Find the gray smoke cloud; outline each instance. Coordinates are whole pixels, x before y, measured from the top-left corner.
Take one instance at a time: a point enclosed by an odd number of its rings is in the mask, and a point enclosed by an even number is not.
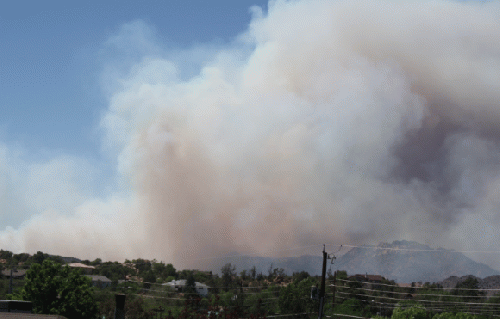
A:
[[[156,44],[143,45],[152,35],[141,39],[141,30],[148,27],[137,21],[124,28],[133,38],[119,35],[109,40],[114,44],[130,41],[152,50],[124,76],[107,68],[105,79],[114,78],[117,85],[108,87],[110,104],[100,123],[105,133],[103,143],[127,188],[104,199],[91,198],[78,204],[70,214],[42,211],[16,229],[10,228],[0,233],[1,246],[29,251],[51,247],[54,253],[119,259],[143,256],[172,261],[181,267],[200,266],[199,259],[234,252],[243,254],[272,255],[287,248],[321,243],[356,244],[407,239],[431,245],[470,250],[497,250],[500,198],[500,2],[477,3],[445,1],[303,1],[271,1],[267,14],[255,6],[250,27],[233,42],[218,48],[193,49],[187,56],[196,60],[199,51],[209,56],[196,76],[184,78],[182,56],[164,57]],[[499,255],[477,256],[492,265]]]

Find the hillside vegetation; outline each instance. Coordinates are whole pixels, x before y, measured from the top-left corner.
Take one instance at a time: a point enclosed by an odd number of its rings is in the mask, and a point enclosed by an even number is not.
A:
[[[1,299],[49,300],[54,306],[50,308],[37,306],[36,311],[46,313],[73,313],[73,317],[78,317],[77,311],[85,311],[75,301],[79,299],[74,293],[78,289],[87,295],[85,309],[95,309],[96,318],[112,318],[115,310],[115,294],[126,294],[125,312],[127,318],[260,318],[290,315],[300,318],[316,318],[320,302],[312,297],[312,291],[320,286],[320,276],[312,276],[306,271],[289,273],[284,269],[270,264],[266,272],[258,271],[256,265],[246,269],[239,269],[233,264],[227,263],[217,272],[184,269],[179,271],[172,264],[142,259],[126,260],[125,263],[82,260],[52,256],[39,252],[33,256],[26,254],[15,254],[1,250],[2,268],[14,267],[27,270],[26,278],[14,280],[14,294],[7,294],[8,278],[2,277]],[[405,285],[401,286],[395,281],[379,276],[364,276],[345,271],[333,271],[329,269],[328,273],[324,313],[328,316],[381,317],[394,319],[405,318],[491,318],[500,310],[500,289],[491,289],[491,281],[488,290],[483,290],[486,281],[472,276],[447,278],[444,282]],[[77,279],[84,273],[77,269],[71,272],[56,265],[68,263],[77,261],[94,267],[93,274],[111,278],[111,284],[106,288],[92,287],[89,279]],[[55,282],[50,278],[63,278],[68,275],[73,279],[60,281],[60,287],[54,284],[50,295],[46,296],[42,290],[32,287],[41,287],[40,282]],[[40,275],[40,264],[52,269],[49,277]],[[175,288],[164,284],[178,279],[184,284]],[[199,292],[199,285],[207,288],[207,294]],[[69,294],[67,298],[62,298],[62,294]],[[92,295],[87,294],[89,288]]]

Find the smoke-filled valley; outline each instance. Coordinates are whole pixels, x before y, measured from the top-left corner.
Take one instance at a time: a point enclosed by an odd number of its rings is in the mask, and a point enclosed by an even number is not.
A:
[[[105,196],[79,193],[80,175],[70,173],[84,168],[76,163],[61,171],[56,160],[46,162],[57,169],[45,170],[47,181],[64,172],[72,182],[36,188],[36,173],[19,174],[16,155],[6,147],[0,149],[0,200],[5,202],[4,212],[15,214],[9,207],[25,198],[37,198],[35,213],[16,228],[8,227],[0,233],[0,246],[8,250],[34,252],[40,249],[49,253],[86,258],[123,259],[137,256],[174,262],[177,267],[203,268],[204,259],[227,254],[286,257],[292,248],[320,244],[363,244],[404,239],[457,250],[498,251],[499,236],[500,150],[500,2],[410,1],[272,1],[267,13],[254,6],[248,30],[207,56],[196,75],[185,77],[186,62],[157,51],[143,52],[141,61],[133,65],[124,76],[104,69],[109,104],[100,121],[103,148],[115,170],[119,186]],[[115,36],[107,45],[136,46],[127,35],[133,29],[135,39],[148,30],[147,24],[137,21],[124,27],[126,31]],[[474,254],[476,260],[492,265],[499,261],[499,254]],[[306,248],[292,253],[311,254]],[[58,192],[57,196],[46,196],[49,191]]]

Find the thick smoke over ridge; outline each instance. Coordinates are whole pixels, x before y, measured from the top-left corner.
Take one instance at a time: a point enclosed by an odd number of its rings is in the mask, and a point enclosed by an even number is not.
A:
[[[452,248],[497,250],[499,221],[500,163],[500,2],[477,4],[442,1],[279,1],[271,3],[266,16],[256,7],[248,31],[204,66],[199,75],[187,80],[179,79],[179,66],[166,59],[148,57],[135,66],[111,97],[109,109],[101,121],[106,134],[105,143],[116,149],[119,172],[131,181],[132,192],[105,200],[89,200],[78,206],[70,217],[43,212],[18,228],[0,233],[0,244],[22,250],[39,250],[50,245],[56,253],[86,256],[75,252],[80,249],[109,258],[128,258],[140,255],[175,261],[179,266],[189,266],[191,259],[228,253],[275,254],[277,250],[319,243],[374,243],[402,238]]]

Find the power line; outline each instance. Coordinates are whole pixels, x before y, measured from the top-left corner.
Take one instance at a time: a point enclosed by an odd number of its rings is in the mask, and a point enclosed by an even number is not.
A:
[[[311,313],[300,313],[286,314],[270,316],[266,316],[266,318],[275,318],[279,317],[294,316],[303,315],[318,314],[313,312]]]
[[[402,287],[397,285],[389,284],[378,283],[366,282],[360,282],[362,283],[368,283],[376,285],[380,285],[384,286],[395,287],[403,289],[419,289],[440,290],[464,290],[489,291],[500,291],[500,288],[449,288],[439,287],[441,288],[433,287]],[[352,280],[338,279],[336,280],[338,281],[358,283],[359,283],[359,281]],[[330,282],[334,282],[331,279]],[[342,286],[337,286],[340,287]]]
[[[462,302],[443,301],[427,300],[413,300],[416,301],[434,303],[448,304],[463,305],[479,305],[484,306],[489,304],[486,303],[482,303]],[[374,298],[387,299],[401,301],[410,301],[407,299],[401,299],[384,296],[380,296],[360,294],[355,294],[343,292],[338,292],[336,293],[353,296],[351,295],[360,296]]]
[[[353,289],[358,289],[367,291],[378,292],[388,294],[392,294],[407,295],[411,294],[413,297],[418,296],[432,296],[447,297],[468,298],[475,298],[484,297],[482,296],[467,296],[463,295],[447,294],[413,294],[409,292],[404,292],[388,291],[378,290],[360,287],[361,288],[351,288]],[[345,286],[338,286],[338,285],[335,287],[343,289],[352,289],[350,288]],[[460,288],[456,290],[470,290],[468,289],[460,289]],[[330,287],[332,287],[336,285],[330,285]]]
[[[435,249],[415,249],[399,248],[381,247],[377,246],[359,245],[351,245],[345,244],[341,245],[329,244],[329,246],[334,246],[339,247],[339,246],[352,248],[373,249],[381,250],[402,251],[427,252],[450,253],[489,253],[500,254],[500,251],[487,251],[465,250],[457,250]]]
[[[372,303],[376,303],[380,305],[384,305],[385,308],[394,308],[403,307],[418,306],[416,305],[418,304],[410,305],[401,304],[398,302],[393,303],[385,302],[378,301],[374,299],[369,302]],[[494,311],[498,311],[500,305],[496,304],[492,304],[484,303],[473,307],[481,307],[483,310],[485,306],[488,306],[487,310]],[[435,307],[447,305],[446,304],[446,302],[439,302],[442,304],[435,305],[431,307],[427,306],[427,308],[438,309],[440,309]],[[394,300],[399,301],[405,301],[409,302],[413,301],[422,302],[422,301],[420,300],[396,299],[393,298]],[[371,297],[367,299],[377,298],[379,296],[372,296],[366,295],[366,297]],[[469,304],[465,303],[462,304],[463,307],[470,306]],[[341,299],[348,300],[349,298],[342,297],[338,297]],[[346,293],[342,293],[340,294],[348,295],[350,295]],[[419,304],[418,305],[423,307],[423,305]],[[427,302],[428,301],[424,301],[423,302]]]
[[[341,316],[353,318],[366,319],[373,319],[370,317],[363,317],[355,316],[351,315],[341,314],[334,313],[333,316]],[[332,318],[332,316],[326,316],[324,317],[331,318]]]

